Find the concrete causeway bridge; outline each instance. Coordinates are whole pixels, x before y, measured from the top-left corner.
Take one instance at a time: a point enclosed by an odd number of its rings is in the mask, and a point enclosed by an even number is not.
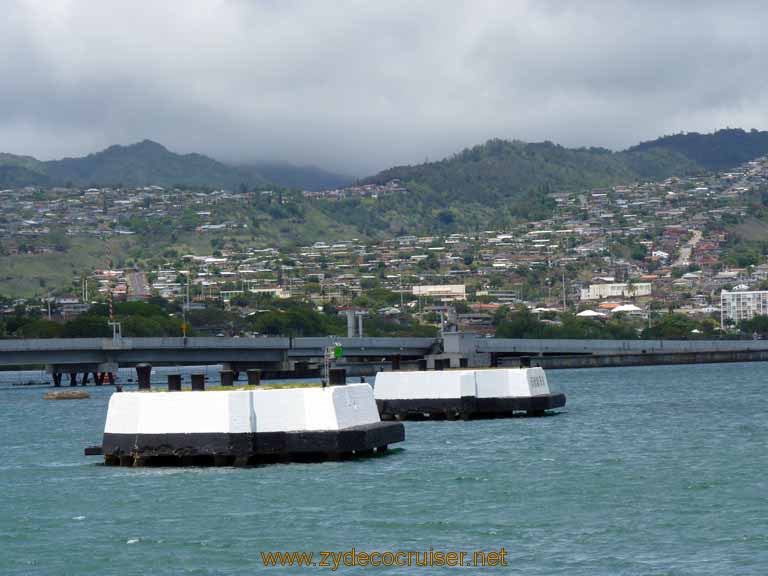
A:
[[[69,374],[71,385],[76,385],[80,374],[84,384],[91,373],[98,385],[122,367],[221,365],[235,374],[250,370],[261,370],[265,378],[317,376],[327,348],[339,344],[343,349],[343,356],[333,362],[336,367],[345,369],[347,375],[371,375],[383,370],[510,366],[524,365],[561,368],[768,360],[768,340],[576,340],[512,339],[483,338],[471,333],[446,333],[437,338],[352,338],[318,337],[299,338],[279,337],[244,338],[212,337],[169,338],[91,338],[0,340],[0,370],[23,366],[45,366],[58,386],[63,374]]]
[[[103,384],[103,377],[113,378],[119,367],[207,365],[223,365],[224,370],[238,373],[253,369],[261,370],[266,376],[291,377],[315,376],[328,348],[338,344],[343,347],[344,360],[335,364],[354,365],[352,372],[365,373],[367,365],[379,370],[381,362],[397,366],[399,360],[414,361],[428,356],[436,344],[434,338],[346,338],[324,337],[293,338],[285,337],[243,338],[213,337],[165,338],[118,338],[31,339],[15,340],[0,340],[0,369],[22,366],[44,366],[52,376],[55,385],[59,385],[63,374],[69,374],[71,385],[76,385],[78,376],[82,374],[82,383],[86,382],[92,373],[96,384]]]

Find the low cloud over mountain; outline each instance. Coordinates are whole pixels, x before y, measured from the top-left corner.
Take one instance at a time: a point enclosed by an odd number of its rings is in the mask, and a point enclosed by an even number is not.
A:
[[[133,142],[149,137],[183,153],[197,151],[231,163],[280,162],[317,165],[362,176],[392,165],[442,157],[471,143],[494,137],[623,148],[638,141],[682,130],[708,131],[725,126],[767,127],[768,77],[761,73],[768,51],[768,37],[763,32],[768,6],[760,2],[728,3],[596,2],[592,3],[404,1],[380,2],[185,1],[155,3],[139,10],[134,4],[109,2],[5,3],[0,28],[0,51],[14,56],[0,59],[0,150],[16,151],[44,159],[82,155],[117,142]]]

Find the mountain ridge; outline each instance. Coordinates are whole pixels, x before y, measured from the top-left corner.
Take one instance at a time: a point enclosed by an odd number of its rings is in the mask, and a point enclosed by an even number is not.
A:
[[[375,205],[351,198],[333,206],[334,219],[349,225],[365,221],[369,227],[395,234],[407,232],[441,233],[503,227],[515,222],[548,218],[556,207],[552,192],[573,192],[640,181],[658,181],[673,176],[683,177],[730,168],[768,153],[768,132],[727,129],[703,135],[697,133],[660,138],[617,152],[598,147],[566,148],[548,141],[535,143],[496,139],[463,150],[439,161],[390,168],[362,180],[362,184],[380,184],[398,179],[407,191],[408,198],[380,198]]]
[[[709,134],[690,133],[666,136],[619,151],[595,147],[567,148],[549,141],[528,143],[517,140],[493,139],[438,161],[389,168],[362,180],[367,183],[381,183],[394,179],[426,186],[450,200],[470,197],[484,201],[499,201],[541,189],[552,191],[623,183],[634,180],[659,180],[672,176],[683,176],[731,168],[768,153],[768,132],[725,129]]]
[[[410,187],[433,204],[442,202],[448,210],[457,201],[502,202],[530,198],[538,202],[550,191],[625,183],[632,180],[653,180],[731,168],[768,152],[768,132],[727,128],[707,134],[692,132],[667,135],[618,151],[597,147],[567,148],[549,141],[528,143],[518,140],[493,139],[434,162],[390,167],[364,179],[362,183],[380,183],[393,179],[411,183]],[[30,157],[0,152],[0,187],[89,185],[138,186],[154,184],[167,186],[222,187],[233,189],[261,187],[273,184],[285,187],[312,190],[342,187],[351,183],[354,179],[315,167],[266,162],[243,165],[230,165],[198,153],[179,154],[152,140],[145,139],[129,145],[116,144],[85,156],[43,161]]]
[[[101,186],[139,186],[152,185],[206,187],[222,187],[234,189],[267,186],[272,184],[287,187],[300,187],[312,190],[332,184],[343,185],[353,179],[311,166],[295,166],[287,164],[230,165],[198,153],[179,154],[152,140],[146,139],[127,145],[116,144],[81,157],[67,157],[56,160],[41,161],[29,156],[22,156],[9,153],[0,153],[0,187],[43,186]],[[267,175],[263,174],[259,166],[264,166]]]
[[[726,128],[710,133],[704,134],[696,132],[681,132],[676,134],[663,136],[654,140],[643,142],[629,148],[625,152],[647,151],[657,148],[662,148],[678,152],[700,165],[710,170],[721,170],[731,168],[768,153],[768,131],[761,131],[754,129],[748,131],[738,128]]]

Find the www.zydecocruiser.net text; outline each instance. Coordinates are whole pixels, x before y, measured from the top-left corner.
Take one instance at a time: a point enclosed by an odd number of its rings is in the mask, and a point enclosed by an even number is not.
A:
[[[430,549],[425,551],[377,551],[369,552],[359,551],[354,548],[346,551],[327,551],[311,552],[307,551],[261,552],[261,557],[264,567],[283,567],[294,566],[328,568],[334,571],[341,567],[388,567],[392,566],[401,567],[507,567],[506,557],[507,552],[503,547],[496,551],[451,551]]]

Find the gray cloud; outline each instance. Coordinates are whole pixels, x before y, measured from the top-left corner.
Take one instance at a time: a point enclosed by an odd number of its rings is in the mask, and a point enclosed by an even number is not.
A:
[[[687,130],[707,131],[726,126],[768,128],[768,78],[761,72],[768,55],[768,37],[762,33],[768,14],[765,3],[612,2],[400,1],[375,2],[203,1],[188,0],[173,2],[7,2],[0,26],[0,150],[49,158],[84,154],[112,144],[153,138],[180,152],[199,151],[227,161],[271,160],[315,164],[362,175],[391,165],[439,158],[492,137],[621,148],[666,133]]]

